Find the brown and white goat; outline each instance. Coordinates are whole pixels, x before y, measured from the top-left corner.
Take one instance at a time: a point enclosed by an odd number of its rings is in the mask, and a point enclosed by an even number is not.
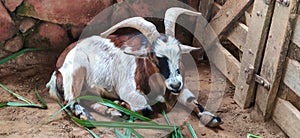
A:
[[[91,92],[105,98],[114,99],[119,99],[124,101],[129,105],[131,110],[138,111],[145,109],[151,109],[150,102],[155,101],[165,102],[167,100],[178,101],[187,106],[192,106],[196,109],[198,116],[206,116],[210,117],[208,122],[212,123],[212,126],[219,125],[222,121],[217,117],[202,108],[197,102],[195,97],[189,89],[185,88],[183,78],[181,72],[181,54],[197,49],[189,46],[183,45],[175,38],[175,21],[180,14],[197,15],[201,15],[200,13],[176,7],[167,10],[165,16],[165,34],[160,34],[156,29],[155,25],[141,17],[135,17],[124,20],[104,32],[99,36],[92,36],[79,41],[77,44],[72,44],[62,53],[57,62],[56,69],[47,85],[51,96],[57,97],[66,102],[69,102],[78,96],[83,95],[87,92]],[[120,41],[122,36],[113,36],[112,33],[121,28],[131,27],[142,33],[144,37],[139,36],[134,38],[139,38],[140,42],[137,48],[130,46],[133,43]],[[94,119],[80,104],[72,104],[71,109],[79,116],[84,116],[88,119]]]

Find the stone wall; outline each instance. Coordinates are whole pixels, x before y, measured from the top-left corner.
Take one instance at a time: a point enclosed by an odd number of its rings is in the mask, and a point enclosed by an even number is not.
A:
[[[0,65],[0,81],[9,77],[15,77],[21,79],[32,76],[47,74],[48,77],[54,69],[55,62],[59,54],[71,43],[78,40],[84,28],[91,23],[92,28],[86,28],[86,30],[98,30],[98,32],[93,31],[93,33],[98,33],[123,19],[133,16],[145,16],[163,13],[162,11],[165,10],[166,5],[172,6],[177,4],[176,2],[172,3],[169,1],[156,0],[152,1],[132,0],[128,0],[128,3],[124,4],[123,0],[0,0],[0,59],[8,56],[25,48],[47,48],[47,50],[41,51],[27,52],[4,64]],[[198,2],[193,0],[181,0],[186,3],[197,9]],[[186,35],[180,31],[179,38],[184,41],[191,41],[191,38],[186,39]],[[156,2],[157,6],[151,7],[147,5]],[[98,18],[97,16],[100,12],[104,12]],[[118,5],[111,6],[117,3]]]

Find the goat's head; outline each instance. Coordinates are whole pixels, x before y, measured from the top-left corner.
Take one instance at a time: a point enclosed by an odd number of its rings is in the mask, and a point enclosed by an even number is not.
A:
[[[149,40],[150,46],[144,49],[137,50],[133,51],[126,49],[125,48],[124,53],[128,54],[133,55],[140,58],[148,58],[159,70],[161,74],[165,79],[165,85],[172,93],[176,95],[182,90],[183,86],[183,78],[180,69],[181,53],[187,53],[193,50],[197,50],[199,48],[195,48],[181,44],[175,37],[175,23],[177,18],[180,14],[197,15],[201,15],[200,13],[180,8],[175,7],[167,10],[165,14],[164,25],[165,23],[165,34],[160,34],[157,30],[154,24],[145,20],[144,18],[140,17],[135,17],[127,19],[117,24],[101,34],[102,37],[106,37],[117,30],[117,29],[125,27],[129,27],[134,28],[138,30]]]

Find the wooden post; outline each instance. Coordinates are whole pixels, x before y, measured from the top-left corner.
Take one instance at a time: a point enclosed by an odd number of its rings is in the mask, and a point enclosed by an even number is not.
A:
[[[246,79],[247,72],[246,74],[245,69],[250,65],[251,65],[255,68],[255,72],[258,72],[261,63],[262,55],[264,48],[272,14],[274,5],[274,1],[270,1],[272,2],[267,4],[265,0],[255,0],[254,2],[253,9],[251,15],[252,19],[251,17],[250,23],[248,27],[248,32],[246,40],[246,43],[244,47],[242,47],[243,54],[241,62],[241,66],[240,71],[238,78],[235,92],[234,99],[240,107],[245,108],[249,107],[251,102],[253,102],[254,98],[255,89],[256,85],[254,81],[249,84],[246,83],[247,77]]]
[[[260,76],[268,80],[271,84],[270,91],[261,86],[257,86],[256,99],[256,103],[257,109],[261,111],[264,119],[268,119],[271,115],[272,111],[274,107],[274,101],[277,95],[279,85],[281,80],[283,64],[285,60],[288,48],[291,41],[292,32],[294,24],[298,6],[297,0],[289,0],[289,5],[285,5],[278,1],[276,1],[272,21],[265,52],[261,69]]]

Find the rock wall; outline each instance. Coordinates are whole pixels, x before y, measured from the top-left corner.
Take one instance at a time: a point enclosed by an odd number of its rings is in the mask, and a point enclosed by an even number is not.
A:
[[[0,0],[0,59],[8,56],[25,48],[47,48],[47,50],[41,51],[27,52],[4,64],[0,65],[0,81],[10,77],[12,78],[25,79],[31,76],[42,75],[49,77],[54,69],[55,63],[58,56],[61,52],[64,49],[71,43],[78,40],[84,28],[89,24],[95,24],[95,26],[87,29],[96,30],[100,27],[106,29],[117,22],[131,16],[144,16],[153,15],[156,13],[163,13],[162,10],[165,10],[164,5],[168,5],[172,6],[169,1],[156,0],[152,1],[132,0],[127,1],[131,4],[113,5],[117,3],[120,4],[124,3],[123,0]],[[198,2],[193,0],[181,0],[196,9],[198,6]],[[180,40],[191,41],[191,38],[186,39],[185,34],[179,34]],[[148,5],[155,1],[158,5],[151,9]],[[95,16],[102,12],[104,13],[99,17]],[[100,32],[104,30],[99,29]]]

